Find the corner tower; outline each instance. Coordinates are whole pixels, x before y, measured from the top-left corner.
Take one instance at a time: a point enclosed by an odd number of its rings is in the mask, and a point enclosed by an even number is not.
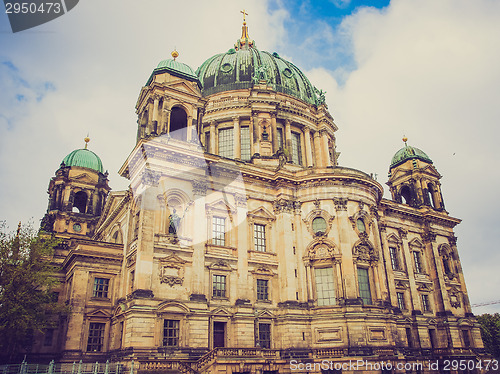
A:
[[[407,138],[402,138],[406,145],[402,148],[393,156],[389,170],[389,179],[387,183],[390,189],[393,200],[399,203],[404,203],[416,208],[427,206],[435,210],[441,211],[445,210],[444,203],[441,192],[441,185],[439,181],[442,177],[434,166],[432,161],[427,154],[418,148],[407,145]]]
[[[107,172],[104,173],[101,158],[87,148],[87,144],[90,140],[87,136],[85,147],[71,152],[64,158],[54,176],[50,181],[48,190],[49,200],[47,212],[43,218],[41,226],[44,231],[75,236],[82,236],[91,237],[98,221],[108,193],[111,189],[108,185]]]

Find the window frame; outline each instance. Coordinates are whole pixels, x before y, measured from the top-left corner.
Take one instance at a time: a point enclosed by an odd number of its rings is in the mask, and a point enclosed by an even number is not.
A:
[[[240,129],[240,159],[243,161],[250,161],[252,157],[251,151],[250,132],[250,127],[248,126],[241,126]],[[248,134],[243,134],[246,133]]]
[[[396,292],[396,296],[398,305],[398,308],[401,310],[406,310],[406,305],[405,296],[404,292]]]
[[[291,134],[291,150],[292,156],[291,158],[293,163],[297,165],[302,166],[303,162],[302,161],[302,143],[301,145],[302,134],[298,132],[292,131]]]
[[[399,250],[397,246],[389,246],[389,252],[392,270],[397,271],[401,271],[401,268],[399,258]]]
[[[363,301],[363,305],[373,305],[373,301],[370,280],[369,268],[361,267],[357,266],[357,272],[358,290],[359,296]],[[362,289],[360,279],[361,273],[366,274],[366,280],[367,281],[362,284],[367,286],[366,289]],[[365,294],[365,296],[362,295]]]
[[[266,233],[267,229],[267,225],[263,223],[254,222],[253,225],[253,238],[254,250],[258,252],[267,252],[267,237]],[[262,232],[263,236],[264,237],[258,237],[257,234]],[[258,232],[257,228],[258,227],[262,228],[262,231]]]
[[[414,270],[415,274],[425,274],[425,271],[422,258],[423,256],[422,252],[419,250],[414,250],[412,251]]]
[[[432,308],[431,306],[429,294],[421,294],[421,300],[422,312],[427,313],[432,312]]]
[[[211,241],[212,245],[219,246],[223,246],[221,247],[227,246],[227,234],[226,221],[226,217],[223,217],[215,215],[212,218],[211,233],[212,233],[211,237]],[[219,231],[216,229],[220,227],[223,227],[223,231]],[[218,234],[222,234],[222,238],[218,237]],[[223,221],[221,225],[219,221]]]
[[[87,341],[86,352],[91,353],[97,353],[104,352],[105,350],[106,323],[104,322],[90,321],[88,326],[87,335]],[[97,336],[92,333],[96,331],[100,334]],[[100,349],[91,349],[95,346]],[[99,340],[93,340],[97,338]]]
[[[269,284],[270,286],[270,281],[269,279],[257,278],[256,281],[256,301],[259,302],[269,302],[270,300],[270,289]],[[265,282],[264,292],[260,292],[259,288],[262,288],[262,284],[261,286],[259,286],[259,282]],[[264,294],[264,297],[259,297],[259,295],[261,295]]]
[[[319,307],[329,307],[338,305],[337,289],[335,280],[336,278],[334,269],[333,265],[328,267],[313,267],[314,277],[314,285],[316,304]],[[325,285],[322,281],[320,285],[317,279],[324,279],[326,274],[331,277],[327,281]],[[331,284],[333,289],[320,290],[319,285],[323,286],[327,286]],[[327,300],[331,301],[333,297],[333,303],[325,303],[319,300]],[[320,297],[320,295],[328,294],[328,296]],[[323,274],[317,274],[322,272],[326,272]]]
[[[216,273],[211,274],[211,298],[216,299],[228,299],[228,275],[226,274],[222,274],[218,272],[214,272]],[[217,285],[219,284],[224,285],[222,289],[223,293],[222,294],[221,289],[216,289],[215,286]],[[217,279],[222,279],[223,277],[224,281],[225,282],[221,282]],[[219,292],[221,294],[216,294]]]
[[[175,347],[173,348],[181,346],[180,345],[180,327],[181,321],[178,319],[163,318],[163,327],[162,342],[162,347],[170,347],[168,348]],[[166,336],[166,331],[172,331],[174,332],[174,336]],[[166,326],[166,324],[171,322],[176,323],[176,326]],[[173,339],[174,344],[165,344],[167,343],[169,339]]]
[[[93,277],[92,288],[92,298],[101,299],[110,299],[111,287],[111,278],[107,277],[104,277],[100,275],[94,275]],[[100,280],[107,281],[107,283],[100,285],[105,287],[102,288],[104,289],[99,290],[97,286],[101,286],[97,283],[99,279]],[[98,294],[102,292],[102,295]]]
[[[221,128],[217,130],[218,134],[217,138],[218,142],[217,146],[218,148],[218,155],[222,157],[234,159],[234,130],[231,126],[226,128]]]
[[[271,349],[272,347],[272,324],[269,322],[259,322],[258,325],[258,343],[260,347],[260,348],[267,349]],[[267,331],[262,331],[262,326],[266,326]],[[262,342],[268,342],[268,344],[265,344],[266,346],[263,345]],[[264,333],[266,338],[268,339],[262,339]]]

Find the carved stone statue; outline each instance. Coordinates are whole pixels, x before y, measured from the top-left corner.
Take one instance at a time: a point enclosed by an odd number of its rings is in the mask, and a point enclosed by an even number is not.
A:
[[[181,218],[177,215],[176,210],[177,209],[173,209],[173,213],[169,215],[169,231],[168,229],[169,234],[173,234],[176,235],[179,227]]]

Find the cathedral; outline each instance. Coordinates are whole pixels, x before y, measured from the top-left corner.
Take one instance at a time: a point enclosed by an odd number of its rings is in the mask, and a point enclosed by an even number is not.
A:
[[[408,144],[407,138],[390,163],[387,183],[392,199],[383,199],[383,186],[363,171],[339,165],[335,133],[337,128],[323,95],[294,64],[273,53],[258,50],[244,20],[241,37],[227,51],[208,58],[196,71],[179,61],[177,52],[156,66],[141,89],[136,105],[137,141],[118,173],[129,180],[128,191],[111,191],[101,159],[87,145],[66,155],[48,185],[49,203],[41,228],[63,240],[55,250],[54,261],[60,268],[58,301],[71,306],[71,313],[35,341],[31,354],[64,362],[111,362],[142,373],[218,373],[272,374],[298,372],[323,373],[364,371],[401,373],[413,371],[403,364],[452,360],[476,360],[484,352],[479,327],[472,314],[453,230],[460,220],[449,215],[445,207],[438,169],[426,152]],[[354,368],[347,363],[362,360],[366,366]],[[425,365],[414,372],[439,372]]]

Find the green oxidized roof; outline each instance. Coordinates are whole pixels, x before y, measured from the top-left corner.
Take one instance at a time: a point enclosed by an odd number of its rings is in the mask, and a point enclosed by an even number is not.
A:
[[[103,166],[100,158],[93,152],[87,149],[78,149],[73,151],[69,154],[63,159],[63,163],[67,166],[75,166],[87,168],[103,173]]]
[[[410,159],[418,159],[432,164],[433,163],[429,156],[421,150],[415,147],[406,145],[395,153],[392,159],[390,167],[394,167],[401,164]]]
[[[145,85],[149,85],[152,80],[152,77],[156,74],[160,73],[167,72],[175,76],[189,80],[198,82],[198,78],[197,76],[191,67],[183,63],[181,63],[173,59],[168,59],[161,61],[158,65],[153,71],[153,72]]]
[[[319,104],[315,89],[304,74],[293,64],[283,59],[276,53],[261,51],[254,47],[243,49],[230,49],[225,53],[215,55],[204,62],[198,69],[196,73],[203,87],[202,92],[206,96],[220,92],[240,89],[251,88],[253,84],[263,80],[267,81],[267,84],[277,91],[296,97],[310,104]]]

